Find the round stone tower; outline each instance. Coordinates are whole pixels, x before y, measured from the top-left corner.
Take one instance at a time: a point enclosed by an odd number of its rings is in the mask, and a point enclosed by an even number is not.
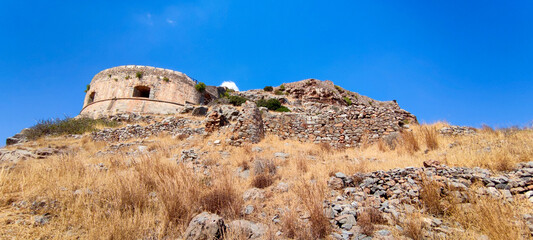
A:
[[[204,97],[195,89],[196,81],[181,72],[166,69],[144,66],[129,65],[116,67],[104,70],[95,75],[88,88],[82,109],[79,115],[95,118],[112,115],[119,113],[158,114],[173,114],[178,112],[181,106],[187,103],[194,104],[200,104]]]

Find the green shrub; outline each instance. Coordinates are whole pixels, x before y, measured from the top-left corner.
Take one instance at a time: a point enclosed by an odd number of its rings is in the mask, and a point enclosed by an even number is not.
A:
[[[226,97],[229,99],[229,103],[235,106],[240,106],[247,101],[247,99],[243,97],[234,95],[233,95]]]
[[[272,92],[273,91],[273,87],[271,86],[265,86],[263,90],[268,92]]]
[[[136,76],[139,80],[140,79],[143,77],[143,72],[139,71],[140,72],[136,72]]]
[[[169,82],[169,78],[168,77],[164,77],[163,80],[163,81],[168,82]]]
[[[125,78],[127,80],[131,78],[128,74]]]
[[[279,100],[274,98],[271,98],[267,100],[262,99],[257,102],[257,106],[260,107],[265,107],[269,109],[270,110],[275,110],[281,107],[282,106]]]
[[[340,86],[336,85],[334,87],[339,91],[337,92],[343,93],[344,91]]]
[[[112,75],[110,74],[108,74],[108,76],[110,79]]]
[[[82,134],[86,132],[90,132],[98,130],[97,126],[111,127],[115,127],[119,125],[119,123],[115,121],[111,121],[104,119],[80,118],[71,118],[67,117],[64,119],[58,119],[60,118],[45,120],[41,120],[35,125],[25,132],[24,134],[28,139],[33,140],[43,136],[50,135]]]
[[[83,92],[87,93],[90,89],[90,85],[89,83],[86,87],[86,90]]]
[[[285,87],[283,83],[281,86],[280,84],[279,90],[284,91],[285,91]]]
[[[233,89],[228,88],[226,91],[226,92],[231,93],[235,92],[235,90]]]
[[[267,100],[262,99],[256,102],[257,106],[260,107],[265,107],[271,110],[279,112],[290,112],[290,110],[286,107],[281,105],[281,104],[279,100],[274,98],[271,98]]]
[[[290,109],[286,108],[288,107],[282,106],[278,108],[274,111],[279,112],[291,112]]]
[[[113,79],[115,80],[113,81],[118,82],[118,79],[116,78]]]
[[[284,92],[280,90],[276,90],[275,93],[277,95],[283,95],[284,93]]]
[[[344,100],[348,106],[352,105],[352,102],[350,98],[346,97],[344,97]]]
[[[206,87],[205,83],[201,82],[199,82],[199,83],[195,85],[195,89],[199,92],[204,92],[206,88]]]

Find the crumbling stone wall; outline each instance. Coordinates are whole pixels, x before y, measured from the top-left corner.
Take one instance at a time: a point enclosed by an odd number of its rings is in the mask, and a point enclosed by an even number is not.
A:
[[[187,103],[197,104],[202,103],[203,98],[202,94],[198,93],[194,87],[196,82],[186,75],[180,72],[166,69],[144,66],[129,65],[107,69],[95,75],[91,82],[90,87],[86,95],[83,108],[80,114],[91,117],[97,117],[113,115],[118,113],[129,112],[152,114],[170,114],[179,112],[179,107]],[[148,90],[149,94],[145,97],[134,96],[135,89],[139,87]]]
[[[291,113],[277,113],[271,112],[265,113],[263,118],[266,131],[279,136],[284,139],[294,139],[306,142],[312,142],[316,143],[325,142],[338,147],[347,147],[354,146],[365,138],[369,141],[373,141],[391,133],[400,131],[406,124],[413,123],[417,123],[416,117],[408,112],[398,107],[396,108],[376,107],[360,105],[342,107],[316,103],[306,103],[306,111]]]

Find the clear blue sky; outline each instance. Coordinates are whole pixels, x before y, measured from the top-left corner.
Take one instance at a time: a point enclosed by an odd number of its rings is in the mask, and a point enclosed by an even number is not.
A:
[[[345,88],[379,100],[398,100],[401,107],[415,114],[421,122],[448,121],[453,124],[479,126],[484,123],[493,126],[528,125],[533,118],[533,1],[253,1],[43,1],[1,0],[0,5],[0,111],[0,145],[11,135],[43,118],[76,116],[82,107],[85,87],[96,73],[110,67],[130,64],[155,66],[177,70],[210,85],[218,85],[224,81],[235,81],[241,90],[255,89],[309,78],[328,79]]]

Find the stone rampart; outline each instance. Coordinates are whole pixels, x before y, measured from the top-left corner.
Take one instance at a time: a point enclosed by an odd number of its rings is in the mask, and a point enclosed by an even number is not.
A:
[[[116,67],[104,70],[94,76],[86,95],[83,108],[80,115],[93,117],[109,115],[124,112],[130,112],[152,114],[159,114],[176,113],[178,106],[187,103],[198,104],[203,102],[203,96],[194,89],[196,82],[183,73],[166,69],[144,66],[129,65]]]
[[[399,132],[407,123],[417,123],[416,117],[404,110],[399,108],[394,108],[376,107],[361,105],[341,107],[315,103],[308,103],[306,112],[282,113],[277,113],[271,112],[265,113],[263,117],[265,130],[284,139],[293,139],[305,142],[311,142],[318,143],[325,142],[337,147],[344,147],[355,146],[363,140],[373,141],[390,134],[394,132]]]

